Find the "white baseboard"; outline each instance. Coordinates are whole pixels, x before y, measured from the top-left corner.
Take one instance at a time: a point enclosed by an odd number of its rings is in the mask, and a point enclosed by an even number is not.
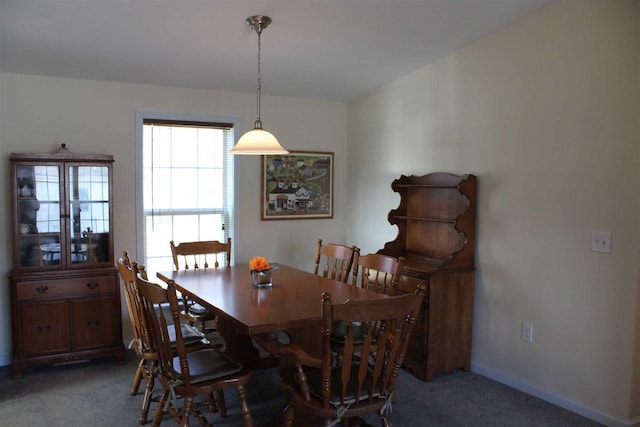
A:
[[[625,421],[617,419],[611,416],[568,400],[544,390],[530,385],[514,379],[498,371],[493,370],[472,362],[471,365],[471,371],[518,390],[563,408],[609,427],[640,427],[640,419],[637,419]]]

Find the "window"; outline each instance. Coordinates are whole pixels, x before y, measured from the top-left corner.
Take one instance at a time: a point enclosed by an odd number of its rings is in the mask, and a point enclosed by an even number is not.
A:
[[[177,244],[184,241],[205,240],[225,240],[232,235],[232,170],[229,152],[234,140],[234,124],[221,122],[176,120],[161,118],[143,117],[138,120],[141,131],[139,138],[138,179],[140,183],[137,187],[138,211],[138,257],[150,272],[173,269],[169,242],[173,240]]]

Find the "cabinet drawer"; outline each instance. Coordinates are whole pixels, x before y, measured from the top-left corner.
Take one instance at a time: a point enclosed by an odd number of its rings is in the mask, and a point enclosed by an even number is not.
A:
[[[50,298],[88,296],[115,293],[117,284],[113,276],[88,276],[86,277],[30,281],[22,281],[16,283],[17,300],[45,299]]]

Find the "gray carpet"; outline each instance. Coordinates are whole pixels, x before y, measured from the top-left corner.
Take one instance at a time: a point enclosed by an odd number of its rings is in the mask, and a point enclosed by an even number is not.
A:
[[[110,427],[136,426],[142,395],[130,396],[128,391],[137,364],[133,354],[127,364],[119,365],[109,358],[82,364],[53,367],[26,368],[21,379],[11,380],[8,367],[0,367],[0,425],[7,427],[69,427],[73,426]],[[476,374],[461,371],[439,375],[431,382],[422,382],[403,370],[399,379],[399,388],[391,419],[395,427],[411,427],[422,426],[445,427],[507,426],[520,427],[599,426],[599,424]],[[247,388],[248,398],[256,426],[275,426],[286,398],[280,387],[275,370],[255,371]],[[225,390],[228,417],[222,421],[216,414],[207,414],[208,419],[217,427],[242,426],[237,399],[233,390]],[[378,418],[369,416],[365,419],[374,426],[380,425]],[[166,416],[162,425],[177,425],[172,419]],[[191,425],[200,425],[194,420]]]

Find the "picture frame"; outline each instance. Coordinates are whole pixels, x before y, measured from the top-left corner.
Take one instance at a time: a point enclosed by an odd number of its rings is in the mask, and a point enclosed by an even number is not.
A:
[[[333,218],[334,153],[317,151],[292,151],[288,154],[280,155],[263,155],[261,162],[261,220],[310,219]]]

